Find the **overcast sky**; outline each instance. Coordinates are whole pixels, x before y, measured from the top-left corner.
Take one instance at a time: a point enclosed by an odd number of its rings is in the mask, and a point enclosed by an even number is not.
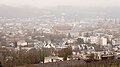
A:
[[[72,6],[87,7],[104,7],[119,6],[120,8],[120,0],[0,0],[0,4],[14,6],[28,6],[41,7],[45,7],[60,6]]]

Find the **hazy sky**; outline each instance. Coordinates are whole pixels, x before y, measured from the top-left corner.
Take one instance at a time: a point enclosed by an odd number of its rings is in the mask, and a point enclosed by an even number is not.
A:
[[[0,0],[0,4],[14,6],[26,6],[27,4],[27,6],[42,7],[49,7],[56,6],[60,6],[64,5],[65,6],[70,6],[68,5],[73,6],[88,7],[98,7],[96,6],[103,7],[107,7],[116,6],[120,6],[120,0]]]

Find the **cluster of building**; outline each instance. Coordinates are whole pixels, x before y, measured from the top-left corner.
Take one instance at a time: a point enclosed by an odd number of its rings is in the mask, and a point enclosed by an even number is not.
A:
[[[93,53],[94,58],[99,60],[103,57],[111,57],[116,56],[114,57],[119,57],[120,47],[120,34],[119,36],[120,31],[119,26],[120,28],[120,23],[119,21],[115,21],[111,19],[101,19],[85,21],[64,23],[54,22],[53,23],[49,21],[49,22],[44,23],[43,19],[41,22],[39,18],[32,18],[24,19],[14,18],[10,19],[4,18],[0,18],[0,43],[1,47],[6,48],[12,48],[19,51],[20,49],[24,49],[29,50],[33,48],[37,49],[46,48],[54,48],[56,51],[62,49],[67,48],[68,46],[72,47],[72,54],[73,52],[72,58],[88,59],[92,58],[91,57]],[[47,59],[51,58],[56,59],[61,57],[57,57],[50,56],[45,58]],[[20,47],[22,48],[17,48]]]

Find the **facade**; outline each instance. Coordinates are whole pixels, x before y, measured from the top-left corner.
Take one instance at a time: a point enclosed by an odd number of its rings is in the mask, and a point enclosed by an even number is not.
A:
[[[26,42],[23,40],[19,41],[17,43],[18,46],[24,46],[28,45],[27,42]]]
[[[96,44],[105,46],[106,44],[107,46],[107,38],[98,36],[91,36],[90,39],[91,44]]]
[[[90,43],[90,37],[82,37],[82,38],[84,41],[84,43]]]
[[[101,45],[105,45],[103,46],[107,45],[107,38],[103,37],[101,37]]]
[[[117,39],[112,40],[112,45],[120,45],[120,38],[115,38]]]
[[[100,37],[96,36],[91,36],[90,39],[91,44],[100,44]]]

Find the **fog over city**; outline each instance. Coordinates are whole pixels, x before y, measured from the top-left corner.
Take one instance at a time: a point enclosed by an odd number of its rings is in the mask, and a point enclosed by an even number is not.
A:
[[[2,4],[12,6],[16,6],[14,7],[19,6],[29,6],[40,7],[44,7],[59,6],[72,6],[87,7],[99,7],[97,6],[102,7],[107,7],[120,6],[119,2],[120,4],[120,1],[118,0],[33,0],[35,1],[31,0],[0,0],[0,4]]]
[[[120,0],[0,0],[0,67],[120,67]]]
[[[47,14],[49,11],[49,13],[58,14],[61,12],[62,13],[68,13],[67,15],[69,15],[69,12],[70,10],[71,12],[70,14],[77,14],[81,17],[79,18],[92,17],[100,16],[103,17],[109,17],[113,18],[120,17],[119,14],[120,16],[120,3],[119,5],[120,1],[118,0],[108,0],[110,1],[106,0],[63,0],[65,1],[61,0],[33,0],[35,1],[31,0],[0,0],[0,15],[4,17],[19,17],[21,18],[26,17],[30,17],[41,16],[43,14]]]

